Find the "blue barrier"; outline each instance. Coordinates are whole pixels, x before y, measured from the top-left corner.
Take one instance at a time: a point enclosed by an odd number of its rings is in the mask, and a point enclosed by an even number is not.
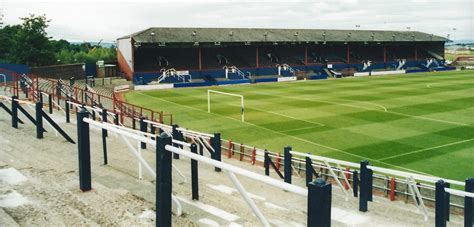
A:
[[[217,85],[224,85],[239,84],[249,83],[252,82],[248,79],[243,79],[239,80],[233,80],[221,81],[217,81]]]
[[[276,78],[258,78],[254,80],[256,82],[254,83],[259,83],[272,82],[276,82],[279,80]]]
[[[176,88],[191,87],[195,87],[210,86],[215,85],[211,82],[192,82],[188,83],[180,83],[174,84],[175,89]]]
[[[12,81],[13,77],[12,72],[20,74],[25,74],[30,73],[30,69],[28,66],[20,64],[12,64],[0,63],[0,74],[2,74],[6,76],[5,80],[8,82],[8,81]],[[0,78],[0,82],[4,83],[3,82],[3,78]]]
[[[320,74],[322,75],[315,75],[309,76],[309,79],[312,80],[316,80],[327,79],[327,75],[328,74],[324,75]]]
[[[412,73],[428,72],[429,72],[429,69],[408,69],[410,70],[406,70],[406,72],[407,74]]]

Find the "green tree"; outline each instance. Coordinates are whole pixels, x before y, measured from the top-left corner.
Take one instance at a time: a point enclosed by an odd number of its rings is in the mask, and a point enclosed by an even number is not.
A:
[[[14,44],[14,36],[21,30],[21,26],[19,25],[16,25],[12,26],[6,26],[2,29],[0,29],[0,62],[9,63],[14,63],[14,61],[12,61],[10,56],[12,47]]]
[[[23,22],[20,29],[14,37],[14,45],[12,46],[11,57],[14,62],[26,64],[30,66],[38,66],[54,64],[56,62],[55,58],[55,54],[46,32],[46,29],[50,20],[47,19],[45,15],[37,16],[31,14],[27,17],[20,18]]]

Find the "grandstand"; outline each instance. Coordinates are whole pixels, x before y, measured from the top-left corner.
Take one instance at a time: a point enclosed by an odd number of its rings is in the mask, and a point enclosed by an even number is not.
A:
[[[277,75],[277,65],[288,65],[300,72],[327,74],[325,69],[330,68],[340,71],[351,70],[350,77],[356,72],[369,71],[378,71],[399,69],[429,71],[433,68],[444,67],[444,50],[445,38],[415,31],[324,30],[308,29],[261,29],[239,28],[163,28],[158,27],[145,30],[117,39],[119,67],[129,80],[133,80],[135,84],[146,84],[158,78],[161,70],[171,68],[189,73],[193,79],[202,79],[207,77],[218,78],[225,78],[223,67],[235,66],[241,70],[247,75],[260,76]],[[364,67],[364,63],[371,61],[370,68]]]

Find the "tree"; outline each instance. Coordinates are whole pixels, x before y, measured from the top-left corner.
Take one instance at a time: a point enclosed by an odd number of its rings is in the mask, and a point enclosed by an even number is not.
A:
[[[14,36],[18,33],[22,26],[18,25],[13,25],[15,26],[6,26],[2,29],[0,29],[0,62],[9,63],[13,63],[13,62],[10,57],[11,53],[12,46],[14,45]]]
[[[20,29],[14,37],[14,44],[12,47],[11,58],[14,62],[26,64],[30,66],[37,66],[54,64],[56,62],[55,57],[55,53],[47,36],[46,29],[50,20],[47,20],[45,15],[37,16],[30,14],[29,17],[20,18],[23,22]]]

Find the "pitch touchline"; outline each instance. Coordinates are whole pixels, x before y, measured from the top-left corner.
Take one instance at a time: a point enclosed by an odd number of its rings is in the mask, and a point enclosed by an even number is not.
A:
[[[290,132],[299,131],[301,130],[310,129],[322,127],[323,126],[312,126],[308,127],[306,127],[300,128],[286,130],[280,131],[277,131],[283,133]]]
[[[309,99],[290,97],[281,95],[273,94],[268,94],[257,92],[251,91],[247,92],[257,94],[264,95],[278,97],[290,99],[307,101],[314,102],[319,102],[337,105],[346,106],[363,109],[368,110],[383,112],[385,112],[397,115],[408,117],[421,119],[425,120],[438,122],[457,125],[465,126],[469,126],[471,125],[457,122],[436,119],[420,116],[411,115],[392,111],[383,111],[376,109],[359,106],[350,104],[333,102],[324,100],[316,99]]]
[[[381,163],[390,166],[406,170],[417,173],[427,175],[431,175],[426,173],[419,171],[395,165],[381,161],[376,160],[372,159],[362,156],[345,151],[335,148],[317,143],[298,137],[291,135],[283,133],[270,129],[261,126],[248,122],[241,122],[240,120],[230,117],[227,116],[214,113],[209,113],[206,111],[202,110],[198,108],[192,107],[167,100],[163,99],[139,92],[137,93],[146,96],[166,102],[187,108],[199,111],[207,114],[211,114],[222,117],[242,123],[251,125],[258,128],[276,133],[282,135],[304,142],[317,146],[321,147],[348,155],[368,160],[372,160],[375,162]]]
[[[413,154],[436,149],[446,147],[463,143],[469,142],[474,140],[474,138],[470,139],[468,139],[460,141],[458,141],[451,143],[446,144],[433,147],[423,149],[410,152],[397,155],[392,155],[394,156],[387,157],[380,159],[377,160],[379,161],[383,161],[389,159],[400,157]]]

